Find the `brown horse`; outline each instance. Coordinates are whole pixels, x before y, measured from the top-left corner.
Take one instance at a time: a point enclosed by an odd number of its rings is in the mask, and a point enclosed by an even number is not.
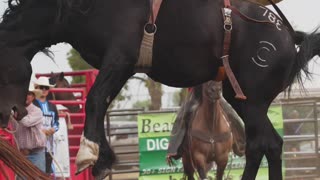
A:
[[[52,73],[49,79],[50,83],[51,84],[55,84],[55,88],[71,88],[71,86],[67,80],[66,80],[63,72],[62,72],[58,74],[56,74]],[[48,94],[48,99],[51,100],[76,100],[76,99],[75,95],[71,92],[60,92],[58,93],[50,92],[49,96]],[[71,113],[76,113],[80,111],[80,106],[78,105],[63,104]]]
[[[188,124],[189,128],[187,130],[182,146],[182,158],[185,174],[189,180],[193,180],[195,169],[196,169],[201,179],[207,179],[207,173],[212,167],[212,162],[215,161],[217,165],[216,180],[222,180],[223,174],[228,161],[228,157],[229,153],[232,149],[234,143],[230,125],[227,120],[227,116],[224,111],[219,101],[221,98],[221,82],[209,81],[209,82],[195,88],[192,96],[201,90],[201,99],[197,107],[194,111],[191,120]]]

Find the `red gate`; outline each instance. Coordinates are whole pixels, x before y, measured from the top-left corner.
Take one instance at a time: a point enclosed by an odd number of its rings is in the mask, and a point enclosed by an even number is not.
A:
[[[77,176],[75,176],[76,168],[75,161],[76,155],[79,149],[80,139],[83,131],[85,116],[85,103],[87,94],[92,86],[98,73],[98,70],[83,70],[85,71],[64,72],[64,76],[69,76],[73,77],[78,76],[84,76],[85,80],[85,83],[77,84],[71,84],[71,88],[53,88],[49,90],[56,93],[67,92],[72,92],[78,94],[77,99],[72,101],[68,100],[60,101],[62,100],[55,100],[49,101],[55,104],[68,105],[72,104],[75,105],[81,105],[81,110],[77,113],[70,113],[71,122],[74,128],[72,130],[68,130],[69,149],[70,159],[70,169],[71,177],[68,179],[85,180],[89,180],[94,179],[92,175],[90,170],[86,170]],[[51,72],[47,74],[36,74],[37,78],[41,76],[47,76],[47,77],[51,76]],[[63,113],[58,115],[62,117],[66,117]]]
[[[9,178],[9,180],[14,179],[15,177],[15,176],[14,172],[1,161],[0,162],[0,179],[1,180]],[[14,140],[12,134],[9,133],[1,129],[0,130],[0,138],[4,138],[3,139],[8,141],[8,142],[14,146]],[[5,173],[4,175],[2,171],[1,171],[2,169]]]

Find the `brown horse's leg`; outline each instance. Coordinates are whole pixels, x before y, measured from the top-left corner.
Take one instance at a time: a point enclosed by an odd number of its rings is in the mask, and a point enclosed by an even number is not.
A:
[[[207,179],[207,163],[208,159],[206,158],[209,158],[203,155],[205,154],[199,153],[195,153],[193,157],[193,159],[195,163],[194,163],[196,168],[197,168],[198,173],[201,180]]]
[[[184,174],[186,175],[188,180],[195,180],[194,177],[194,169],[192,165],[191,159],[188,153],[190,152],[184,152],[182,157],[182,161],[184,170]]]
[[[200,167],[196,170],[198,170],[198,174],[199,174],[201,180],[203,180],[207,179],[206,173],[207,174],[204,168],[202,167]]]
[[[217,162],[217,167],[216,180],[222,180],[223,178],[224,171],[226,167],[227,163],[227,160],[223,162],[218,164]]]

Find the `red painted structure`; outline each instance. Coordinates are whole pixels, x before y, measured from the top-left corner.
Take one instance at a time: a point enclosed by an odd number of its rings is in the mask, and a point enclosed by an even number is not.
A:
[[[86,97],[89,91],[93,84],[98,73],[98,70],[85,70],[81,71],[69,72],[64,72],[64,75],[67,76],[76,77],[83,76],[85,80],[85,83],[77,84],[71,84],[71,88],[53,88],[49,90],[56,93],[68,92],[72,92],[78,95],[76,101],[68,101],[66,100],[62,101],[54,100],[50,102],[63,105],[70,104],[81,105],[81,110],[77,113],[70,113],[71,121],[74,128],[72,130],[68,130],[69,149],[70,159],[70,167],[71,177],[65,179],[74,180],[92,180],[94,179],[92,175],[90,170],[87,170],[76,176],[75,177],[76,168],[75,161],[76,155],[78,151],[80,142],[80,138],[83,130],[85,117],[85,105]],[[0,137],[1,137],[7,140],[14,146],[14,140],[11,134],[4,131],[0,129]],[[7,172],[7,176],[9,176],[9,180],[14,179],[14,175],[13,171],[6,166],[0,160],[0,168],[2,168]],[[45,76],[49,77],[52,74],[50,73],[46,74],[36,74],[36,77]],[[6,179],[6,176],[0,173],[0,180]],[[59,114],[60,117],[64,117],[64,114]]]
[[[5,174],[1,173],[0,174],[0,180],[3,180],[7,178],[8,176],[9,180],[14,179],[15,175],[13,171],[9,168],[1,161],[0,162],[0,172],[2,172],[1,169],[5,172]],[[9,133],[1,129],[0,130],[0,137],[6,140],[12,145],[14,146],[14,140],[12,134]]]
[[[71,84],[71,88],[53,88],[49,90],[56,93],[71,92],[78,94],[76,101],[68,100],[52,100],[51,102],[55,104],[68,105],[80,105],[82,107],[78,113],[70,113],[71,121],[74,128],[72,130],[68,130],[69,149],[70,159],[70,167],[71,177],[68,179],[77,180],[92,180],[94,179],[91,173],[90,169],[87,170],[76,176],[75,177],[76,168],[75,161],[77,153],[79,149],[80,140],[83,130],[85,118],[85,105],[86,97],[89,91],[93,84],[98,73],[98,70],[82,70],[84,71],[64,72],[64,77],[82,77],[85,79],[85,83]],[[36,74],[37,78],[41,76],[47,76],[47,77],[51,76],[51,72],[47,74]],[[64,117],[64,114],[59,114],[59,116]]]

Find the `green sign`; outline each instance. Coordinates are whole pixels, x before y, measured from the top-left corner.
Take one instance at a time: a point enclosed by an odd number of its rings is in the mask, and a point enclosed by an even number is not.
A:
[[[166,158],[170,135],[176,117],[176,113],[161,113],[157,114],[138,114],[138,132],[139,140],[140,162],[140,175],[139,180],[180,180],[183,176],[183,169],[181,159],[175,162],[175,166],[171,167],[166,164]],[[230,152],[229,162],[225,170],[225,176],[228,176],[232,179],[240,179],[245,165],[245,157],[239,157]],[[281,106],[272,106],[269,110],[268,115],[278,133],[282,136],[283,134],[283,125],[282,110]],[[259,170],[257,179],[261,180],[268,180],[268,165],[266,159],[264,158],[261,164],[261,168]],[[209,177],[215,177],[215,167],[208,174]]]

